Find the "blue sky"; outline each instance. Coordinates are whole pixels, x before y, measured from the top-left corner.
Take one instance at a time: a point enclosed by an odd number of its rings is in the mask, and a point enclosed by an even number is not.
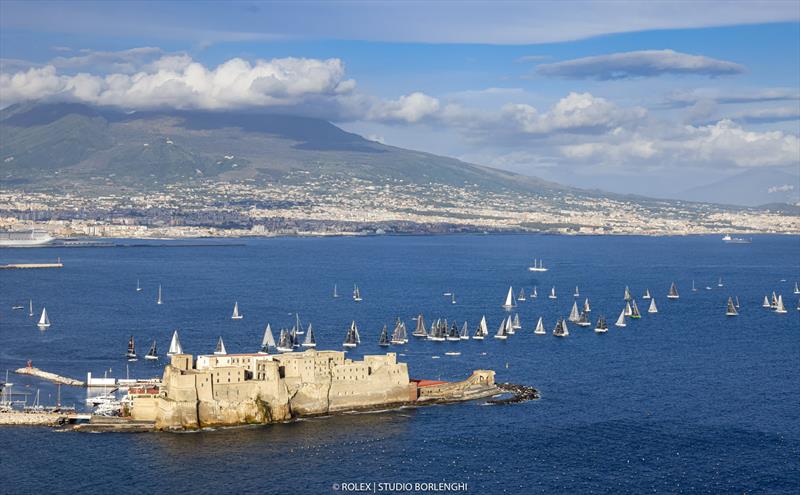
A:
[[[475,2],[458,4],[454,2],[193,2],[5,2],[0,3],[0,105],[32,99],[74,100],[132,108],[158,107],[267,110],[318,116],[370,138],[394,145],[423,150],[582,186],[648,194],[675,192],[687,187],[685,176],[697,184],[749,170],[798,171],[800,122],[800,2]]]

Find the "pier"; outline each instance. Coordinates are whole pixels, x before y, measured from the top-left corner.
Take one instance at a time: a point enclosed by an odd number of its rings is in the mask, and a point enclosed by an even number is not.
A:
[[[56,383],[66,385],[80,387],[85,387],[86,383],[82,381],[75,379],[58,375],[53,373],[47,372],[31,366],[26,367],[15,370],[15,373],[34,376],[40,378]]]

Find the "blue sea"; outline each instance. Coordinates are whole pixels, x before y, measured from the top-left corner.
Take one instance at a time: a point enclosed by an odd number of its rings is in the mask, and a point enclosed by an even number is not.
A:
[[[186,353],[210,353],[221,335],[229,352],[257,351],[266,322],[276,331],[293,323],[295,312],[314,325],[320,349],[340,349],[349,321],[356,320],[363,340],[353,356],[383,352],[376,342],[382,327],[400,317],[413,329],[415,315],[469,323],[470,333],[484,314],[493,333],[507,313],[500,307],[509,287],[539,290],[539,298],[517,303],[523,327],[510,339],[437,343],[417,340],[391,348],[408,364],[412,377],[459,381],[478,368],[496,369],[498,381],[531,385],[540,390],[541,400],[506,406],[486,405],[483,401],[304,420],[284,424],[187,433],[93,434],[26,428],[0,428],[0,491],[7,493],[184,493],[351,493],[357,488],[381,493],[378,483],[411,483],[394,487],[407,492],[417,483],[461,483],[462,493],[488,494],[575,493],[797,493],[800,488],[800,312],[793,286],[800,277],[800,237],[756,236],[751,244],[727,245],[717,236],[669,237],[569,237],[529,235],[468,235],[342,238],[285,238],[205,242],[201,247],[172,242],[132,241],[132,247],[0,249],[0,263],[63,260],[64,269],[0,270],[0,374],[10,369],[15,392],[40,393],[42,403],[55,403],[54,385],[12,373],[29,360],[42,369],[82,379],[86,374],[141,377],[160,376],[160,364],[124,360],[128,337],[134,335],[141,355],[155,338],[162,353],[177,328]],[[568,316],[576,286],[591,301],[593,321],[604,313],[611,327],[605,336],[571,324],[567,339],[550,336],[557,318]],[[623,306],[626,284],[637,299],[644,316],[621,330],[612,325]],[[53,325],[42,333],[25,311],[10,309],[32,298],[37,316],[45,305]],[[782,294],[789,313],[781,315],[760,307],[763,297],[774,290]],[[62,403],[83,405],[86,390],[62,387]],[[740,317],[725,317],[727,297],[739,297]],[[550,271],[536,274],[526,269],[534,257],[543,259]],[[649,315],[641,296],[648,288],[660,311]],[[538,316],[543,316],[548,336],[532,334]],[[665,298],[671,282],[677,283],[680,300]],[[365,300],[356,304],[349,295],[357,283]],[[245,318],[229,319],[236,300]],[[157,285],[162,284],[164,305],[155,305]],[[558,298],[550,301],[545,294],[555,285]],[[461,356],[445,356],[447,350],[460,350]],[[342,298],[331,297],[336,283]],[[444,292],[455,293],[454,306]]]

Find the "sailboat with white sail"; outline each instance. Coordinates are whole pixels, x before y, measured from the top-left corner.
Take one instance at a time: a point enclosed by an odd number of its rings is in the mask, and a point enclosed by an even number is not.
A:
[[[352,321],[350,326],[348,329],[343,345],[344,347],[353,348],[357,346],[360,342],[360,339],[356,323]]]
[[[456,303],[456,299],[454,293],[452,293],[450,294],[451,300],[451,304],[455,305]]]
[[[462,326],[461,330],[460,335],[459,334],[461,340],[468,340],[470,339],[467,320],[465,321]]]
[[[733,299],[732,297],[729,297],[727,303],[726,312],[726,316],[738,316],[738,312],[734,304]]]
[[[231,319],[235,320],[239,320],[243,318],[243,315],[239,313],[238,301],[236,301],[234,307]]]
[[[620,327],[626,327],[626,319],[625,321],[626,314],[625,309],[623,309],[620,314],[616,322],[615,321],[615,326]]]
[[[504,319],[501,323],[499,328],[494,337],[496,339],[507,340],[508,336],[506,332],[506,320]]]
[[[633,313],[632,308],[630,302],[626,302],[625,308],[624,311],[625,316],[628,317],[632,315]]]
[[[651,299],[650,302],[649,308],[648,309],[648,313],[658,313],[658,310],[656,304],[655,299]]]
[[[520,290],[517,297],[517,301],[518,301],[522,302],[527,300],[525,292],[523,288],[520,288]]]
[[[575,290],[573,296],[576,297],[576,298],[580,296],[580,292],[578,287],[576,284]]]
[[[395,345],[400,345],[404,344],[408,342],[406,326],[404,322],[397,318],[396,323],[391,339],[391,343]]]
[[[625,287],[624,296],[624,300],[626,301],[630,301],[631,297],[630,291],[628,286]]]
[[[576,322],[579,320],[580,316],[578,311],[577,302],[573,302],[573,305],[570,313],[568,317],[569,321]]]
[[[787,311],[784,306],[782,295],[778,295],[775,311],[777,313],[782,314],[787,313]]]
[[[280,352],[293,352],[294,348],[293,341],[291,334],[287,329],[283,328],[280,332],[279,340],[276,349]]]
[[[382,347],[387,347],[391,344],[390,343],[388,335],[388,330],[387,325],[384,325],[381,333],[379,339],[378,345]]]
[[[135,346],[134,337],[131,335],[129,340],[127,354],[126,352],[126,357],[128,361],[135,361],[138,359],[135,350]]]
[[[678,291],[675,282],[672,282],[667,296],[669,300],[670,299],[678,299],[679,297]]]
[[[718,281],[717,287],[718,285],[718,287],[722,287],[724,286],[723,283],[721,276]]]
[[[511,335],[515,334],[515,329],[512,318],[510,314],[506,320],[506,329],[505,331],[506,335]]]
[[[504,303],[502,307],[507,310],[509,310],[514,307],[513,292],[513,288],[510,286],[507,293]]]
[[[472,338],[476,340],[483,340],[485,336],[489,335],[488,326],[486,320],[485,315],[483,315],[478,325],[475,333]]]
[[[316,343],[315,336],[313,330],[312,324],[309,322],[305,335],[304,341],[301,345],[308,348],[315,348],[317,344]]]
[[[136,290],[137,292],[141,292],[142,290],[139,279],[137,279]]]
[[[218,339],[217,343],[215,348],[214,355],[225,355],[227,354],[225,346],[222,338],[221,335]]]
[[[632,305],[631,318],[638,319],[642,318],[636,302],[635,299],[631,301]]]
[[[450,329],[447,336],[447,340],[450,341],[460,341],[460,335],[458,327],[455,321],[450,328]]]
[[[601,315],[598,320],[595,327],[594,332],[597,333],[605,333],[609,330],[608,329],[607,323],[605,317]]]
[[[299,317],[299,313],[295,313],[295,324],[293,328],[293,336],[299,335],[303,335],[304,331]]]
[[[644,296],[643,294],[643,299],[646,300],[651,299],[651,295],[649,291],[649,289],[646,289]]]
[[[581,313],[578,319],[575,323],[579,326],[583,327],[587,327],[591,326],[591,323],[586,312],[581,312]]]
[[[765,308],[771,308],[771,304],[770,303],[767,295],[765,295],[763,300],[762,307]]]
[[[740,304],[739,301],[738,296],[735,296],[735,306],[738,310],[740,308]]]
[[[555,299],[557,298],[556,294],[556,290],[554,286],[551,289],[550,293],[548,296],[549,299]]]
[[[264,354],[268,354],[270,351],[270,349],[276,349],[276,344],[270,324],[268,323],[265,329],[264,334],[262,338],[261,347],[259,353]]]
[[[512,325],[513,330],[521,329],[522,327],[522,323],[521,325],[519,314],[515,313]]]
[[[794,289],[794,294],[800,294],[800,286],[798,286],[798,282],[795,282]]]
[[[419,337],[427,337],[427,331],[423,315],[420,313],[416,319],[416,326],[412,336]]]
[[[587,313],[591,312],[591,309],[588,297],[584,300],[583,311]]]
[[[778,299],[776,294],[774,290],[772,293],[770,307],[774,309],[775,308],[777,307]]]
[[[540,260],[534,259],[533,265],[529,267],[529,271],[534,272],[545,272],[549,270],[543,266],[543,260]]]
[[[534,330],[534,334],[539,335],[545,335],[546,331],[543,322],[543,317],[539,316],[536,326]]]
[[[156,303],[157,305],[161,305],[163,303],[162,296],[162,288],[161,284],[159,284],[158,289],[158,294]]]
[[[538,298],[538,293],[537,288],[535,285],[530,296],[531,299],[535,299]]]
[[[359,289],[357,285],[354,285],[353,296],[353,300],[356,302],[360,302],[362,301],[362,297]]]
[[[179,354],[183,354],[182,347],[179,338],[178,332],[179,331],[175,330],[171,339],[170,346],[166,355],[170,356]]]
[[[29,299],[29,311],[28,316],[33,318],[34,314],[32,302],[32,299]]]
[[[51,323],[47,313],[46,308],[43,307],[43,309],[39,320],[37,324],[38,328],[42,330],[49,328],[51,325]]]
[[[157,351],[157,343],[155,339],[154,339],[152,344],[148,352],[145,356],[145,360],[158,360],[159,358]]]
[[[333,298],[338,298],[339,296],[338,291],[337,284],[334,284],[333,293]]]
[[[695,282],[696,281],[692,280],[692,292],[697,292],[697,288],[696,287]]]
[[[566,320],[559,318],[556,326],[553,331],[553,336],[560,337],[565,337],[569,335],[569,329],[568,331]]]

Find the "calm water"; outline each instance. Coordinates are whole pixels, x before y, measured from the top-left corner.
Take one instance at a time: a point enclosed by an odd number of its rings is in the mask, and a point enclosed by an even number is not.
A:
[[[229,353],[257,350],[266,321],[275,329],[292,324],[294,311],[314,325],[320,347],[339,349],[350,319],[358,321],[364,343],[354,354],[381,352],[376,343],[382,325],[419,313],[475,325],[484,313],[493,334],[505,313],[500,306],[508,287],[539,288],[540,298],[518,306],[524,329],[510,339],[443,343],[413,340],[406,346],[393,348],[410,367],[412,377],[461,379],[477,368],[497,369],[497,379],[539,387],[542,400],[511,406],[490,406],[474,403],[335,417],[268,426],[182,434],[63,434],[46,429],[0,429],[0,490],[12,493],[72,492],[103,493],[163,492],[191,487],[198,492],[333,493],[334,482],[467,482],[471,493],[634,493],[655,492],[742,493],[796,493],[800,482],[800,315],[792,286],[800,277],[800,238],[758,236],[751,245],[725,245],[716,237],[679,238],[508,236],[444,236],[258,240],[227,247],[62,248],[0,251],[0,262],[64,259],[63,270],[0,271],[0,371],[22,367],[27,359],[43,369],[82,378],[87,371],[125,376],[124,352],[129,335],[135,335],[142,355],[154,337],[163,353],[177,327],[186,352],[210,354],[218,336],[223,335]],[[543,316],[549,334],[558,316],[567,316],[576,284],[593,305],[592,319],[605,313],[612,323],[621,309],[625,284],[637,298],[649,287],[661,311],[651,316],[639,297],[643,318],[602,336],[573,325],[566,340],[531,334],[538,316]],[[32,296],[37,313],[46,305],[53,327],[41,333],[25,311],[11,311],[13,304],[26,304]],[[11,374],[17,391],[41,392],[42,402],[55,402],[54,386]],[[789,313],[780,316],[759,307],[765,292],[782,291]],[[158,367],[142,360],[130,366],[131,377],[159,375]],[[741,317],[725,318],[723,308],[729,294],[741,299]],[[544,258],[551,271],[534,275],[525,269],[532,257]],[[82,404],[86,391],[63,388],[64,402]],[[664,297],[673,279],[682,295],[676,302]],[[353,282],[360,286],[364,301],[358,305],[349,297]],[[237,299],[245,319],[234,322],[228,317]],[[165,305],[155,305],[157,284],[163,284]],[[543,296],[554,284],[560,296],[554,302]],[[441,293],[453,290],[458,302],[454,305]],[[463,352],[458,358],[443,355],[452,348]],[[330,297],[335,282],[342,297]],[[145,290],[135,292],[137,277]],[[700,291],[689,291],[694,278]]]

